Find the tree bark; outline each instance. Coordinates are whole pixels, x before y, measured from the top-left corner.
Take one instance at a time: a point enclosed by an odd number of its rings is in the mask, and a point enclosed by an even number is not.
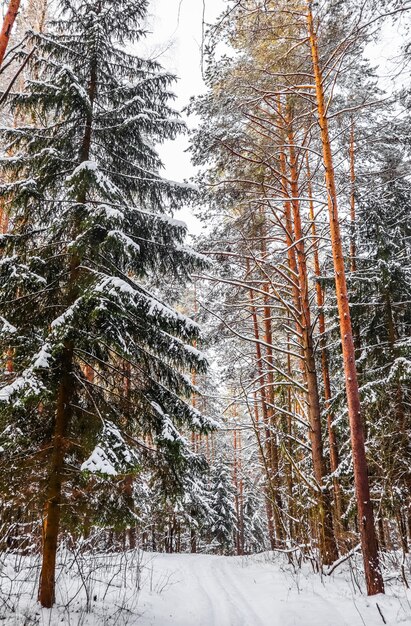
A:
[[[359,525],[368,595],[372,595],[384,592],[384,585],[379,565],[378,550],[369,485],[368,470],[365,451],[364,432],[361,412],[354,346],[345,270],[344,259],[338,212],[336,186],[324,93],[322,72],[320,66],[317,36],[312,13],[312,1],[307,0],[307,26],[315,80],[316,103],[321,136],[326,183],[336,290],[344,364],[345,381],[351,436],[355,484],[357,500]]]
[[[264,283],[263,288],[264,294],[264,340],[266,344],[266,358],[268,366],[267,377],[269,403],[267,409],[267,425],[269,437],[269,444],[271,475],[271,479],[274,493],[274,499],[273,503],[274,509],[274,518],[277,537],[281,544],[284,539],[284,530],[280,514],[283,506],[280,491],[280,485],[279,458],[277,436],[275,431],[277,426],[274,407],[275,401],[273,364],[274,364],[272,347],[273,343],[272,325],[271,318],[271,308],[269,305],[269,288],[268,283]]]
[[[355,167],[355,127],[353,119],[351,119],[350,134],[350,147],[349,151],[350,155],[350,181],[351,185],[350,196],[350,226],[351,230],[350,237],[350,272],[356,272],[356,255],[355,226],[356,217],[355,184],[356,180]]]
[[[53,449],[51,461],[43,526],[43,542],[42,565],[39,590],[39,601],[43,607],[49,608],[55,603],[55,575],[56,559],[60,521],[61,503],[64,461],[66,445],[66,436],[71,416],[71,406],[70,402],[73,387],[72,372],[73,346],[66,345],[62,359],[62,373],[58,393],[55,426],[53,440]]]
[[[10,0],[9,6],[3,21],[2,27],[0,35],[0,67],[2,65],[8,44],[10,39],[10,35],[20,7],[21,0]]]
[[[254,393],[254,419],[253,424],[258,446],[259,455],[262,467],[264,468],[267,481],[265,485],[265,499],[268,535],[271,549],[275,550],[275,537],[273,521],[273,515],[271,502],[272,494],[270,491],[272,487],[270,483],[270,473],[267,462],[266,456],[264,452],[264,446],[261,440],[259,425],[258,396],[256,390]]]
[[[317,496],[319,513],[319,539],[321,560],[324,565],[331,565],[338,557],[338,551],[333,528],[331,500],[329,492],[325,488],[326,467],[323,450],[321,415],[321,408],[313,342],[308,280],[304,233],[302,226],[299,197],[298,168],[292,120],[291,108],[287,107],[287,133],[289,156],[291,199],[295,245],[300,289],[301,317],[302,348],[304,357],[305,375],[308,392],[308,413],[310,425],[310,438],[312,453],[314,475],[319,487],[319,492]]]
[[[263,367],[263,358],[260,341],[260,333],[257,309],[255,303],[254,291],[250,288],[249,293],[255,341],[257,370],[265,437],[263,454],[265,450],[263,461],[267,476],[268,488],[268,493],[271,499],[269,521],[270,540],[272,544],[271,535],[274,540],[274,528],[271,523],[275,523],[275,539],[284,540],[284,531],[280,513],[282,505],[278,482],[279,476],[278,447],[271,429],[273,418],[272,408],[268,406],[274,404],[274,398],[272,394],[274,389],[272,371],[267,390],[266,377]],[[264,320],[265,342],[272,346],[272,337],[270,311],[266,295],[264,298]],[[272,350],[268,349],[267,361],[273,358]],[[248,259],[247,259],[247,274],[251,273]],[[268,290],[268,286],[265,282],[263,286],[264,291]]]
[[[325,406],[327,414],[327,425],[330,453],[330,465],[332,473],[335,474],[338,468],[339,462],[338,446],[335,430],[332,424],[332,415],[330,407],[331,397],[331,386],[328,355],[325,336],[326,330],[326,325],[324,311],[324,291],[319,281],[321,273],[317,233],[312,189],[310,165],[308,152],[307,150],[306,155],[307,185],[307,189],[309,201],[309,215],[311,223],[311,230],[314,261],[314,271],[317,279],[316,286],[316,299],[318,310],[318,321],[320,336],[322,379],[323,378]],[[336,526],[341,530],[341,518],[342,512],[341,491],[338,479],[335,475],[333,478],[333,485],[335,504],[335,510]]]

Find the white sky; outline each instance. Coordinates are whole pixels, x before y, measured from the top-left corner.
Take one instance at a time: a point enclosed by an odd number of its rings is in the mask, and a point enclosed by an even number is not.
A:
[[[191,96],[199,94],[205,90],[201,72],[201,52],[202,30],[203,0],[151,0],[149,10],[150,16],[147,28],[149,32],[144,45],[145,51],[150,57],[156,56],[165,69],[171,71],[177,75],[179,80],[174,86],[174,91],[177,96],[174,107],[180,110],[187,105]],[[189,178],[195,174],[195,170],[190,162],[190,155],[184,151],[188,148],[188,139],[186,135],[166,143],[158,149],[165,166],[164,177],[179,181]],[[212,24],[224,8],[226,4],[225,0],[204,0],[205,6],[205,21]],[[184,208],[177,216],[186,222],[190,231],[195,232],[199,231],[199,222]],[[188,119],[188,124],[192,126],[195,120]]]
[[[142,53],[150,57],[156,57],[165,69],[176,74],[178,80],[174,87],[177,98],[174,107],[180,111],[187,105],[191,96],[201,94],[205,88],[202,78],[201,67],[202,19],[204,9],[206,23],[214,23],[227,4],[227,0],[151,0],[149,10],[149,18],[147,26],[148,34],[145,42],[142,46]],[[402,32],[409,22],[409,14],[394,25],[390,19],[386,21],[381,32],[382,36],[378,42],[368,46],[367,53],[373,65],[378,66],[377,73],[380,77],[380,85],[390,91],[393,86],[391,77],[398,71],[395,62],[402,40]],[[158,148],[165,167],[164,176],[177,181],[188,179],[196,173],[190,161],[190,156],[186,151],[188,147],[188,137],[184,136],[168,142]],[[201,229],[200,223],[187,209],[183,209],[175,215],[186,222],[191,233],[198,233]],[[397,89],[401,84],[405,75],[404,71],[395,80]],[[195,119],[189,118],[186,123],[192,127],[195,123]]]

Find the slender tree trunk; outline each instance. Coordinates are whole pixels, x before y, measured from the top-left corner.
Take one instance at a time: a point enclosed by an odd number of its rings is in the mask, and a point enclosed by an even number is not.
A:
[[[385,533],[383,519],[383,515],[382,511],[380,511],[378,519],[378,525],[377,523],[379,538],[379,542],[380,550],[386,550]]]
[[[284,530],[280,514],[282,507],[282,501],[280,493],[280,485],[279,458],[277,436],[275,431],[277,427],[274,408],[275,400],[273,366],[273,339],[271,317],[271,308],[269,305],[269,288],[267,283],[264,283],[263,290],[266,294],[264,297],[264,340],[266,344],[266,358],[268,366],[267,378],[268,384],[268,392],[269,404],[267,410],[267,423],[269,434],[270,465],[272,472],[271,478],[274,489],[274,516],[277,538],[281,543],[284,539]]]
[[[310,426],[309,437],[312,448],[313,465],[315,477],[319,485],[323,484],[322,477],[326,475],[322,451],[321,422],[319,404],[318,384],[316,376],[315,363],[311,333],[311,321],[307,329],[307,312],[310,313],[309,302],[307,307],[308,291],[304,245],[298,199],[299,195],[298,184],[298,173],[295,161],[295,154],[293,148],[290,154],[290,180],[287,174],[287,161],[284,147],[280,152],[280,163],[281,179],[284,198],[284,213],[286,228],[286,240],[289,266],[293,277],[293,287],[294,305],[301,315],[297,330],[302,337],[301,346],[301,356],[302,374],[307,385],[309,408],[309,418]],[[321,559],[324,564],[331,563],[338,557],[338,552],[332,525],[331,504],[329,494],[320,492],[318,496],[318,508],[320,523],[319,543]],[[284,135],[286,121],[282,113],[281,100],[278,96],[277,103],[279,123],[283,128]],[[284,143],[289,140],[284,137]]]
[[[267,522],[267,527],[271,550],[275,549],[275,537],[273,521],[273,515],[271,501],[272,495],[271,491],[272,487],[270,483],[270,472],[267,464],[267,460],[264,451],[264,446],[261,440],[259,425],[258,396],[257,392],[254,392],[254,420],[253,424],[258,446],[259,455],[261,464],[264,469],[266,477],[265,494],[265,499]]]
[[[201,436],[193,431],[191,434],[191,439],[192,447],[194,452],[199,452],[199,440]],[[196,283],[194,280],[194,290],[193,297],[194,311],[193,320],[197,322],[197,294]],[[192,406],[197,409],[197,397],[196,393],[193,393],[191,398]],[[195,371],[193,371],[191,377],[191,381],[193,386],[197,386],[197,376]],[[194,343],[194,347],[197,348],[197,342],[195,339]],[[192,530],[195,531],[194,527]]]
[[[123,410],[123,418],[125,422],[129,417],[129,413],[131,397],[131,388],[132,372],[131,365],[128,361],[124,361],[124,380],[123,378],[125,404]],[[125,501],[130,512],[134,514],[135,510],[134,491],[133,487],[134,485],[134,477],[132,474],[128,474],[121,482],[121,487],[124,491]],[[129,547],[132,551],[137,547],[137,530],[134,523],[127,528],[127,533],[129,541]],[[93,375],[93,379],[91,382],[95,381]]]
[[[75,382],[73,376],[73,363],[74,347],[72,342],[68,342],[64,347],[61,359],[60,378],[56,406],[56,413],[52,445],[52,450],[48,481],[46,491],[46,501],[44,513],[43,530],[42,565],[39,586],[39,601],[43,607],[50,608],[55,602],[55,571],[61,510],[64,463],[65,459],[67,444],[66,436],[70,425],[72,414],[72,401]],[[67,297],[68,305],[76,299],[79,261],[76,255],[70,257],[70,276]]]
[[[36,31],[42,33],[44,32],[46,20],[48,4],[49,4],[49,0],[30,0],[29,5],[27,11],[27,15],[29,19],[30,27]]]
[[[364,432],[360,409],[360,403],[353,337],[344,263],[344,258],[338,212],[336,186],[324,93],[323,78],[320,67],[317,37],[312,12],[312,1],[307,1],[307,25],[315,80],[316,100],[323,152],[325,170],[333,257],[336,289],[344,363],[345,380],[353,457],[354,475],[357,499],[359,525],[368,595],[372,595],[384,592],[384,585],[379,566],[378,550],[369,485],[368,470],[365,451]]]
[[[190,531],[190,549],[191,553],[196,553],[197,551],[197,535],[196,530],[194,526],[191,526]]]
[[[319,532],[321,559],[324,564],[328,565],[334,562],[338,557],[338,551],[333,528],[331,500],[329,492],[325,488],[325,480],[327,473],[323,450],[321,415],[321,408],[313,342],[308,279],[305,246],[305,239],[302,226],[299,197],[298,166],[296,153],[291,110],[287,106],[287,134],[288,142],[291,196],[291,202],[293,213],[293,222],[298,275],[300,287],[302,347],[304,356],[305,374],[308,392],[308,411],[310,426],[310,437],[312,452],[314,474],[320,490],[318,494],[319,510]]]
[[[285,531],[281,515],[283,506],[280,491],[279,453],[276,430],[277,426],[277,421],[275,413],[275,402],[273,340],[270,300],[269,282],[265,281],[262,285],[263,297],[263,321],[265,349],[266,372],[264,378],[267,384],[267,389],[265,393],[265,413],[263,413],[266,425],[267,439],[267,449],[269,461],[271,483],[273,499],[272,504],[274,521],[276,534],[276,538],[281,544],[285,538]],[[263,208],[260,209],[262,226],[260,246],[263,260],[267,257],[266,234],[266,216]]]
[[[338,468],[339,462],[338,446],[336,434],[332,422],[333,420],[330,406],[331,400],[331,386],[328,355],[325,336],[326,330],[326,325],[324,311],[324,291],[319,281],[321,274],[317,233],[316,227],[310,168],[308,150],[306,156],[307,184],[307,189],[309,201],[309,213],[311,224],[312,243],[314,259],[314,271],[317,279],[316,286],[316,299],[318,310],[318,320],[320,336],[322,374],[324,389],[324,394],[325,406],[327,414],[327,425],[330,453],[330,465],[332,473],[335,474]],[[341,531],[341,516],[342,512],[341,491],[338,479],[334,474],[333,481],[333,485],[335,504],[335,512],[336,524]]]
[[[280,539],[284,539],[283,527],[280,512],[282,508],[281,498],[278,489],[278,480],[279,470],[277,441],[273,442],[273,433],[271,432],[272,420],[272,412],[270,413],[269,404],[274,404],[274,398],[270,398],[270,387],[266,387],[266,376],[263,369],[263,358],[260,341],[260,333],[257,310],[255,303],[254,291],[250,288],[249,292],[254,334],[255,339],[256,359],[259,387],[259,392],[264,425],[265,439],[264,451],[265,451],[263,462],[266,470],[268,485],[268,490],[271,499],[270,508],[270,519],[275,525],[275,536]],[[264,312],[265,339],[266,343],[272,342],[271,322],[269,319],[270,311],[265,295]],[[250,273],[249,261],[247,259],[247,274]],[[274,380],[271,377],[271,390],[274,390],[273,384]],[[270,532],[274,529],[269,526]],[[274,531],[272,535],[274,538]]]
[[[235,543],[235,547],[237,555],[239,554],[239,533],[238,529],[239,513],[239,500],[238,477],[238,472],[237,449],[237,432],[236,423],[234,419],[233,438],[233,482],[235,489],[235,508],[236,512],[237,528],[234,533]]]
[[[238,460],[237,462],[238,470],[238,538],[237,555],[244,555],[244,516],[243,512],[244,496],[244,488],[242,470],[242,443],[241,430],[237,434],[237,448],[238,452],[237,456]]]
[[[408,548],[407,529],[405,521],[400,508],[398,508],[396,512],[396,518],[401,547],[405,556],[408,552]]]
[[[286,394],[287,400],[287,407],[288,415],[284,417],[284,431],[289,435],[287,446],[289,458],[286,459],[285,466],[286,481],[289,500],[289,513],[288,530],[290,538],[295,538],[298,543],[300,532],[300,523],[296,522],[297,518],[293,489],[294,483],[293,466],[291,460],[294,455],[292,438],[293,434],[293,421],[292,416],[293,410],[292,391],[290,385],[288,385]],[[288,349],[287,360],[287,373],[290,379],[292,379],[292,365],[290,352],[291,348],[290,341],[290,333],[287,333],[287,345]]]
[[[66,436],[71,417],[71,402],[73,384],[72,371],[73,347],[69,345],[65,348],[62,360],[62,374],[58,393],[55,426],[53,440],[53,449],[51,461],[43,526],[43,549],[39,593],[39,601],[43,607],[50,608],[55,602],[55,572],[60,520],[63,473],[63,469],[66,446]]]
[[[10,0],[10,2],[6,14],[4,18],[0,35],[0,67],[2,65],[6,51],[9,41],[11,32],[19,10],[20,6],[21,0]]]
[[[356,272],[356,250],[355,231],[356,211],[355,188],[356,177],[355,170],[355,129],[354,120],[351,118],[350,135],[350,181],[351,185],[350,196],[350,226],[351,230],[350,237],[350,272]]]

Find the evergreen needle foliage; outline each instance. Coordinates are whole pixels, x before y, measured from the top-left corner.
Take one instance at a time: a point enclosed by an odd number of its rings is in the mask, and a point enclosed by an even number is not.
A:
[[[215,426],[188,403],[193,387],[184,370],[204,372],[207,361],[194,345],[200,334],[198,325],[160,300],[162,282],[187,279],[192,268],[204,265],[202,258],[183,246],[186,227],[169,216],[191,193],[189,188],[163,179],[159,173],[161,162],[153,144],[173,138],[185,127],[170,105],[173,76],[161,71],[159,64],[126,51],[144,35],[141,25],[149,3],[145,0],[62,0],[59,18],[50,25],[47,34],[30,34],[30,44],[37,50],[30,61],[31,77],[24,92],[10,98],[10,107],[19,123],[13,128],[1,128],[1,140],[7,147],[0,163],[2,177],[1,196],[10,209],[11,229],[2,237],[0,271],[1,353],[7,355],[9,367],[2,381],[0,419],[2,462],[16,477],[34,461],[42,481],[48,473],[39,471],[56,452],[57,436],[63,436],[64,477],[75,480],[80,470],[113,476],[139,472],[144,462],[157,471],[170,488],[177,489],[188,466],[201,461],[190,452],[183,431],[206,432]],[[55,433],[59,402],[63,402],[62,433]]]

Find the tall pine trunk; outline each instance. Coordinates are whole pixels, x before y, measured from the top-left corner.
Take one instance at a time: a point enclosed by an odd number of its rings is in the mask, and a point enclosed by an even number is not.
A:
[[[320,66],[318,44],[312,11],[312,1],[307,1],[307,24],[315,81],[316,103],[322,143],[326,182],[336,290],[344,364],[345,380],[353,457],[354,475],[357,500],[359,526],[368,594],[372,595],[384,592],[384,585],[379,566],[378,550],[369,485],[368,470],[365,450],[364,431],[360,408],[360,402],[353,337],[344,262],[344,258],[337,204],[337,194],[324,92],[323,78]]]
[[[329,565],[338,558],[338,551],[333,526],[331,500],[329,492],[325,487],[326,467],[323,450],[321,414],[321,408],[315,358],[311,318],[309,290],[306,256],[299,199],[298,167],[291,116],[291,111],[288,107],[287,114],[287,133],[289,157],[291,200],[296,255],[300,289],[302,349],[304,357],[305,375],[308,393],[308,412],[310,427],[310,440],[311,444],[314,475],[320,490],[317,495],[319,520],[319,534],[320,554],[322,563]]]
[[[356,181],[355,166],[355,127],[353,119],[351,119],[350,134],[350,145],[349,149],[350,161],[350,181],[351,185],[350,194],[350,226],[351,230],[350,237],[350,272],[356,272],[356,249],[355,232],[356,212],[355,185]]]
[[[274,520],[277,539],[282,545],[285,537],[284,528],[280,513],[283,507],[280,491],[280,482],[279,459],[278,443],[276,434],[277,422],[275,411],[274,363],[273,344],[273,334],[272,327],[269,283],[265,280],[262,285],[263,297],[263,321],[265,349],[265,360],[267,368],[266,377],[267,386],[266,397],[266,426],[268,434],[269,464],[271,471],[271,482],[273,494],[273,506]],[[266,217],[263,209],[261,209],[261,218],[262,228],[260,244],[262,258],[265,259],[267,255],[266,237],[268,233],[266,231]]]
[[[258,441],[261,459],[262,464],[265,470],[267,482],[266,499],[266,503],[267,521],[270,543],[272,549],[276,548],[276,537],[281,536],[282,528],[278,510],[276,506],[277,498],[276,484],[273,479],[270,421],[268,411],[268,401],[266,389],[266,381],[262,364],[263,364],[257,308],[255,304],[254,291],[250,288],[249,293],[255,341],[257,371],[258,375],[258,397],[260,398],[261,410],[263,416],[264,432],[264,446],[261,442],[260,433],[258,426],[258,409],[256,404],[256,434]],[[249,262],[247,258],[247,275],[250,271]],[[255,399],[257,402],[257,391]],[[273,510],[274,505],[275,515]]]
[[[319,250],[313,196],[308,150],[306,156],[307,184],[307,190],[309,201],[309,214],[311,225],[312,244],[314,261],[314,271],[316,278],[316,299],[318,310],[318,322],[320,337],[322,378],[323,380],[325,407],[327,415],[327,428],[330,452],[330,465],[333,475],[333,486],[335,505],[335,525],[340,532],[342,526],[341,519],[342,512],[341,491],[339,481],[335,474],[338,470],[339,460],[338,447],[336,434],[332,423],[331,402],[331,384],[328,354],[325,335],[326,331],[326,326],[324,310],[324,291],[322,286],[319,281],[321,275]]]
[[[2,65],[8,44],[10,39],[10,35],[20,7],[21,0],[10,0],[9,6],[5,15],[0,35],[0,67]]]

